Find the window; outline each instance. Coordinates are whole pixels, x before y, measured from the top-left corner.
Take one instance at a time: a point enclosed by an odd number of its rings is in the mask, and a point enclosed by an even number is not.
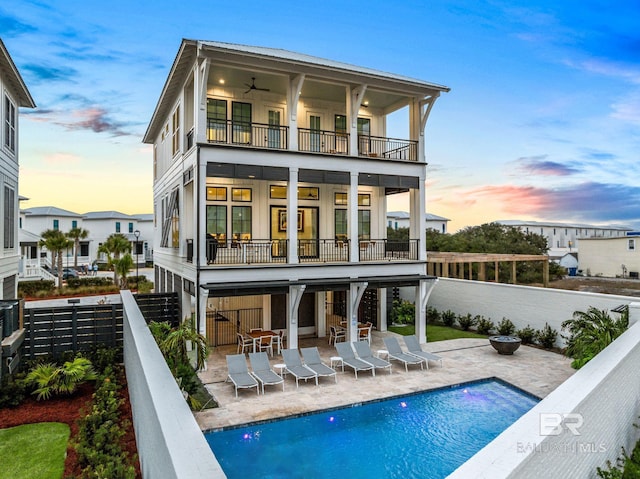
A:
[[[243,202],[252,202],[252,188],[232,188],[232,201]]]
[[[281,131],[280,127],[281,121],[281,110],[268,110],[268,123],[269,127],[268,132],[268,148],[281,148],[283,142],[281,138]]]
[[[236,102],[232,102],[232,125],[233,137],[232,139],[233,143],[244,144],[251,144],[251,103]]]
[[[216,205],[207,205],[207,234],[208,238],[215,238],[220,246],[226,244],[227,234],[227,210],[226,206]]]
[[[226,187],[207,187],[207,200],[212,201],[227,201],[227,191]]]
[[[346,209],[335,209],[335,240],[346,241],[348,237],[347,222],[347,218],[348,214]]]
[[[180,146],[180,106],[178,106],[174,112],[172,118],[172,155],[176,155],[178,153]]]
[[[358,135],[369,136],[370,136],[370,119],[368,118],[358,118],[357,121],[357,129]]]
[[[116,222],[115,225],[115,231],[116,233],[120,233],[121,231],[121,226],[120,222]]]
[[[346,205],[348,204],[347,199],[347,193],[345,192],[336,192],[334,195],[334,204],[337,205]]]
[[[371,214],[370,210],[358,210],[358,234],[359,240],[370,240],[371,223],[371,219],[370,221]]]
[[[79,256],[88,257],[89,255],[89,243],[85,242],[81,242],[80,245],[80,249]]]
[[[78,225],[77,220],[72,220],[72,228],[74,229],[78,227]]]
[[[16,108],[15,106],[8,96],[5,95],[5,135],[4,143],[7,148],[13,152],[15,152],[16,132]]]
[[[315,187],[298,187],[298,200],[319,200],[319,188]]]
[[[369,194],[358,194],[358,206],[371,206],[371,195]]]
[[[347,133],[347,120],[345,115],[335,115],[335,132],[343,134]]]
[[[287,197],[287,186],[271,185],[270,188],[270,198],[273,199],[286,199]]]
[[[631,251],[635,251],[635,239],[629,239],[628,242],[628,250]]]
[[[54,219],[53,222],[53,229],[55,230],[59,230],[59,221],[58,219]]]
[[[133,228],[133,224],[134,223],[130,222],[128,224],[128,231],[129,233],[133,233],[134,232]]]
[[[208,141],[217,142],[226,142],[227,104],[226,100],[211,99],[207,99],[207,137]]]
[[[233,241],[243,241],[250,240],[251,238],[252,214],[250,206],[232,206],[232,234]]]
[[[15,248],[15,190],[5,185],[4,192],[4,248]]]

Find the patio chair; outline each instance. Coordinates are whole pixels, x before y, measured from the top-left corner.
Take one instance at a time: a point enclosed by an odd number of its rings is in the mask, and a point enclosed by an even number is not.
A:
[[[311,369],[303,365],[297,349],[286,349],[282,351],[285,367],[285,371],[293,375],[296,380],[296,387],[299,387],[299,380],[303,378],[306,382],[309,379],[315,379],[316,387],[318,384],[318,375]]]
[[[249,388],[256,387],[257,394],[259,394],[259,385],[256,379],[249,372],[246,361],[246,358],[244,354],[237,354],[233,355],[227,355],[226,358],[228,370],[228,375],[227,379],[234,383],[236,398],[238,397],[238,388]]]
[[[390,362],[386,360],[373,356],[371,349],[367,341],[360,341],[352,343],[358,357],[362,360],[373,365],[377,369],[383,369],[388,368],[391,375],[392,371],[392,366]]]
[[[404,341],[407,347],[408,353],[409,354],[419,357],[425,360],[428,368],[428,361],[440,362],[441,368],[443,364],[443,358],[439,356],[422,350],[422,349],[416,336],[412,335],[413,336],[404,336]]]
[[[237,353],[245,353],[245,349],[249,351],[248,352],[252,351],[253,345],[253,339],[248,337],[243,336],[241,333],[237,333]]]
[[[367,322],[365,327],[362,327],[358,328],[359,341],[363,341],[364,340],[368,342],[369,346],[371,343],[371,335],[373,324],[369,322]]]
[[[262,327],[258,327],[256,328],[252,328],[248,331],[251,333],[261,331],[263,331],[263,328]]]
[[[258,352],[256,353],[250,353],[249,358],[252,370],[252,374],[261,384],[262,388],[262,392],[264,395],[264,385],[276,385],[282,383],[282,387],[284,392],[284,379],[272,370],[266,353],[262,352]]]
[[[357,380],[357,372],[371,370],[374,377],[375,375],[375,369],[373,365],[356,357],[350,342],[346,342],[342,343],[336,343],[335,347],[344,365],[351,367],[354,371]]]
[[[332,368],[328,366],[323,363],[320,357],[319,352],[317,347],[309,347],[305,348],[301,348],[301,353],[304,360],[304,365],[313,371],[319,376],[325,376],[327,377],[334,376],[336,384],[337,382],[337,375],[336,371]]]
[[[329,344],[334,344],[341,340],[346,342],[346,331],[343,329],[338,329],[338,328],[334,326],[330,326],[330,329]]]
[[[270,335],[268,336],[261,336],[258,340],[257,345],[259,353],[260,352],[268,351],[270,356],[273,357],[273,345],[275,336]]]
[[[424,369],[422,363],[427,361],[426,359],[420,358],[416,356],[408,354],[402,351],[401,347],[396,337],[395,336],[382,338],[388,353],[388,360],[396,360],[404,363],[405,367],[405,371],[409,372],[408,371],[408,364],[420,364],[421,369]]]

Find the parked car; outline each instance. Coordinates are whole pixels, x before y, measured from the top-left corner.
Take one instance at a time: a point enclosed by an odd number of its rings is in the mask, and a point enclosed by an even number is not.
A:
[[[71,268],[63,268],[63,280],[66,280],[70,278],[76,278],[79,276],[77,271],[75,269]],[[53,269],[51,272],[54,276],[58,276],[57,269]]]

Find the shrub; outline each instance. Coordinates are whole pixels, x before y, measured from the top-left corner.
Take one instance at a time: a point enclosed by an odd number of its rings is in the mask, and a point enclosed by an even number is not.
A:
[[[503,317],[503,318],[498,325],[496,329],[499,335],[508,336],[514,335],[513,334],[515,330],[515,326],[512,321],[508,319]]]
[[[71,361],[67,361],[61,366],[57,366],[52,363],[43,363],[36,366],[30,371],[26,378],[26,382],[35,388],[32,394],[36,394],[38,400],[44,399],[48,399],[53,395],[69,395],[75,392],[78,386],[86,381],[96,379],[96,375],[91,363],[88,359],[82,357],[78,357]]]
[[[36,296],[40,292],[52,293],[55,289],[55,281],[51,280],[38,280],[36,281],[26,281],[18,283],[18,297],[32,297]]]
[[[0,409],[7,407],[15,407],[21,404],[26,396],[26,384],[24,380],[24,374],[20,373],[13,376],[3,376],[0,382]]]
[[[452,327],[455,323],[457,315],[451,310],[447,310],[441,313],[441,319],[444,325],[450,327]]]
[[[67,279],[67,284],[69,288],[75,288],[95,286],[109,286],[113,285],[113,281],[111,277],[105,277],[96,276],[92,277],[87,277],[71,278],[71,277]]]
[[[435,307],[427,307],[426,315],[426,319],[427,323],[431,324],[438,323],[440,319],[440,314]]]
[[[495,324],[489,319],[485,318],[482,315],[477,321],[476,328],[478,333],[482,334],[489,335],[491,331],[495,328]]]
[[[477,319],[473,317],[472,317],[470,313],[466,314],[468,315],[460,315],[458,318],[458,322],[461,328],[465,331],[469,330],[469,328],[475,325],[477,321]]]
[[[516,331],[516,335],[521,339],[522,344],[532,344],[536,336],[536,331],[528,325],[526,327]]]
[[[558,332],[550,327],[549,323],[545,323],[545,326],[541,330],[537,330],[535,334],[535,341],[546,349],[549,349],[553,347],[557,338]]]
[[[415,321],[415,305],[409,301],[403,300],[395,300],[393,303],[393,307],[391,313],[391,319],[393,323],[400,324],[413,324]]]

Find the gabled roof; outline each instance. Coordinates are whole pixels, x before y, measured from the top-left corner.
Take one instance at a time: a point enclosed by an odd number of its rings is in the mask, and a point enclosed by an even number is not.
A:
[[[154,215],[152,214],[136,214],[132,216],[139,221],[153,221],[154,217]]]
[[[82,218],[83,215],[59,208],[51,206],[44,206],[42,207],[35,207],[29,208],[22,210],[23,213],[30,216],[44,216],[67,217],[73,217]]]
[[[96,212],[88,212],[84,214],[85,220],[112,219],[124,219],[131,220],[136,219],[134,216],[125,214],[117,211],[98,211]]]
[[[263,69],[296,75],[300,73],[311,73],[319,79],[337,79],[346,83],[366,84],[371,88],[382,88],[389,91],[405,92],[414,96],[437,94],[450,91],[449,87],[395,74],[280,49],[210,41],[202,41],[183,39],[164,86],[146,132],[143,138],[143,143],[152,143],[174,103],[176,97],[193,69],[194,63],[198,57],[214,56],[222,58],[224,62],[229,62],[247,67],[253,65]]]
[[[20,228],[18,231],[18,235],[19,243],[38,243],[42,238],[40,235],[36,234],[24,229]]]
[[[3,79],[10,87],[11,92],[17,96],[18,106],[23,107],[35,108],[36,105],[9,53],[1,39],[0,40],[0,72]]]
[[[603,229],[612,230],[631,231],[633,228],[622,225],[600,225],[576,223],[549,222],[537,221],[508,220],[497,220],[496,223],[507,226],[532,226],[547,227],[568,228],[591,229]]]
[[[433,214],[429,213],[427,213],[426,212],[425,217],[427,221],[450,221],[450,219]]]

